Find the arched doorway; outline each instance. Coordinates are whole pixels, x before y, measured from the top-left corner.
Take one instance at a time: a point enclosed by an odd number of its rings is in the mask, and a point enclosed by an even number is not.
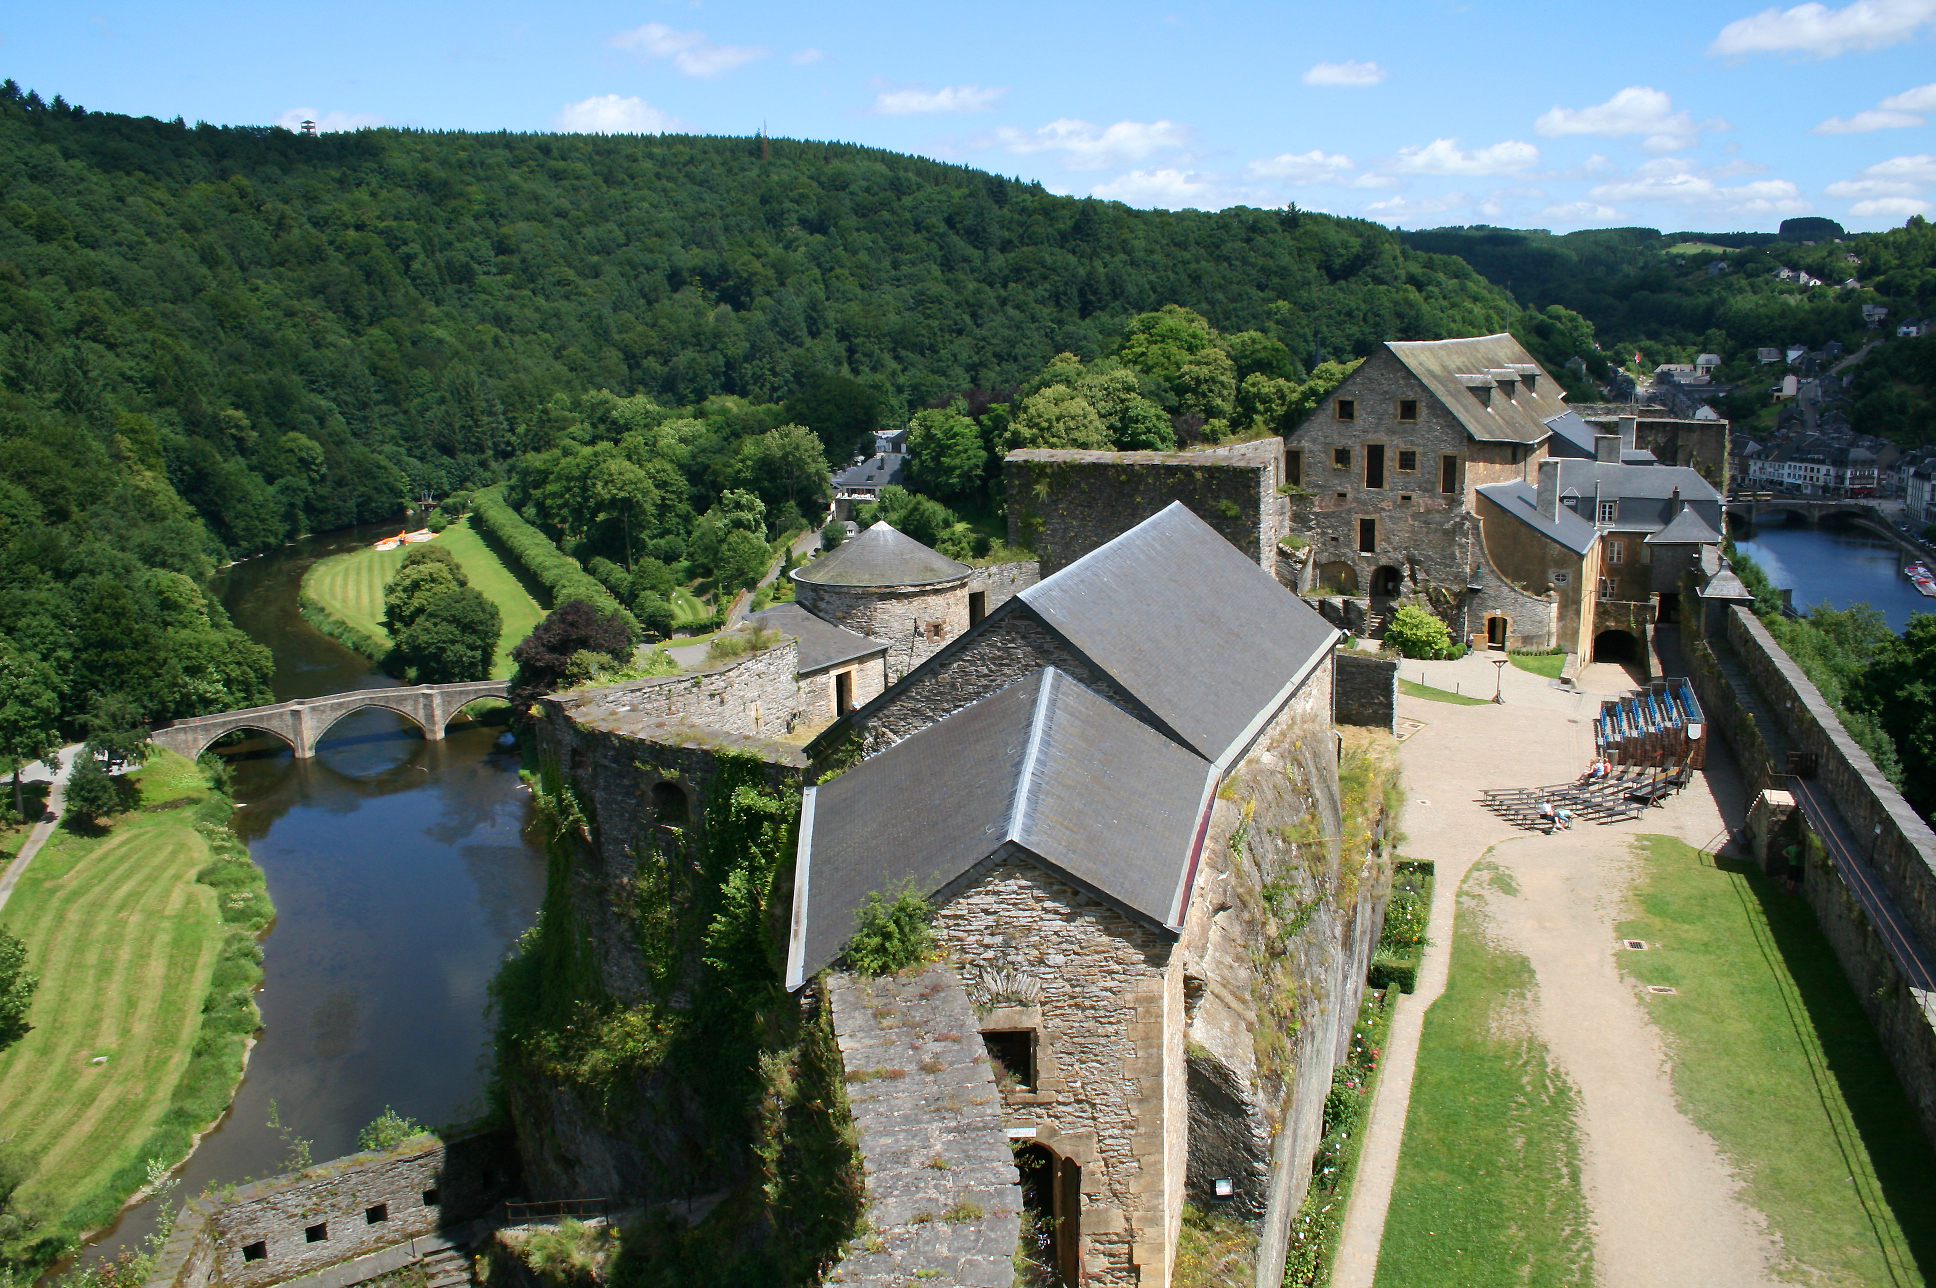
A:
[[[1595,636],[1593,657],[1596,662],[1632,662],[1637,656],[1637,640],[1631,632],[1616,629],[1602,632]]]
[[[689,821],[690,809],[686,793],[678,783],[667,781],[660,781],[651,787],[651,804],[655,821],[662,826],[684,827]]]
[[[1015,1161],[1020,1172],[1025,1224],[1021,1251],[1028,1265],[1016,1281],[1032,1288],[1076,1288],[1081,1280],[1080,1242],[1081,1170],[1077,1163],[1061,1157],[1039,1142],[1027,1142],[1015,1148]]]
[[[1319,566],[1319,585],[1321,593],[1351,596],[1358,595],[1359,580],[1356,568],[1348,562],[1336,561]]]
[[[1487,639],[1488,647],[1502,649],[1507,647],[1509,627],[1509,618],[1495,615],[1487,618]]]
[[[1376,596],[1398,596],[1402,590],[1402,573],[1400,569],[1388,565],[1378,567],[1373,573],[1371,579],[1371,595]]]

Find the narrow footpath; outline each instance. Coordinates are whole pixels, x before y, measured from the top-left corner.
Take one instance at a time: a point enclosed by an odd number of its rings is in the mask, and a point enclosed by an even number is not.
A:
[[[18,882],[51,835],[61,816],[67,777],[82,749],[82,744],[75,744],[61,749],[53,768],[38,762],[23,768],[22,781],[50,781],[50,789],[42,818],[30,832],[20,851],[0,875],[0,910],[4,908]]]

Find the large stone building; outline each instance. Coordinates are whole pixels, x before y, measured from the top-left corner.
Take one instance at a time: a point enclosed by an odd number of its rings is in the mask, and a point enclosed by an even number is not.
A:
[[[1701,471],[1725,471],[1725,423],[1718,448],[1710,424],[1661,426],[1651,439],[1690,464],[1666,464],[1639,442],[1639,416],[1619,415],[1588,421],[1566,407],[1562,389],[1510,335],[1385,344],[1286,439],[1284,475],[1297,489],[1290,524],[1312,547],[1299,590],[1370,598],[1376,612],[1406,598],[1427,604],[1473,644],[1645,657],[1644,640],[1656,621],[1673,616],[1682,572],[1712,561],[1722,526],[1720,494]]]

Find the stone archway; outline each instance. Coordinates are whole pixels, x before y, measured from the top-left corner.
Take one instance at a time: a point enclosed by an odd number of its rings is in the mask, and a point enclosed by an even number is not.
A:
[[[1594,637],[1593,658],[1595,662],[1632,662],[1638,658],[1638,640],[1630,631],[1613,629],[1600,632]]]
[[[1403,585],[1403,573],[1399,568],[1385,564],[1375,569],[1371,577],[1370,594],[1375,597],[1394,597],[1402,593]]]
[[[1356,596],[1359,592],[1359,576],[1354,564],[1342,561],[1334,561],[1320,565],[1318,572],[1318,577],[1320,593]]]
[[[1031,1281],[1062,1288],[1076,1288],[1082,1281],[1080,1212],[1081,1208],[1081,1166],[1036,1140],[1017,1146],[1014,1159],[1021,1176],[1024,1226],[1021,1254],[1029,1259],[1038,1278]]]

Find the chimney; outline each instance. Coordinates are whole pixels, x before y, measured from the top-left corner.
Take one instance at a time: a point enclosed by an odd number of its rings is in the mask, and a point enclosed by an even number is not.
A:
[[[1620,416],[1617,421],[1621,451],[1626,452],[1636,451],[1637,421],[1637,416]]]
[[[1672,489],[1668,514],[1670,519],[1679,515],[1685,507],[1685,503],[1682,498],[1680,488],[1677,486]]]
[[[1536,505],[1539,512],[1549,519],[1556,519],[1559,505],[1560,461],[1552,459],[1546,459],[1539,462]]]
[[[1612,434],[1600,434],[1595,436],[1595,459],[1600,462],[1620,463],[1622,440],[1620,436]]]

